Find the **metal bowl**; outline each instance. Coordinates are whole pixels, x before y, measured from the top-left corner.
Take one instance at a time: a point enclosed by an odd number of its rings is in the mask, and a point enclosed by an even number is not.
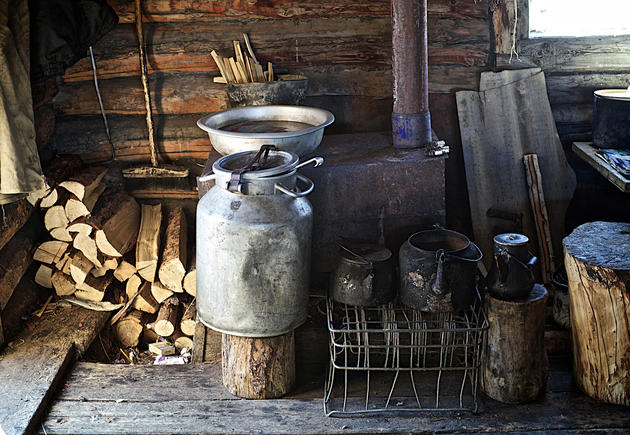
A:
[[[200,128],[207,132],[214,149],[222,155],[227,155],[240,152],[257,150],[264,144],[274,145],[278,149],[292,152],[302,157],[311,153],[320,145],[324,129],[334,121],[334,115],[328,111],[322,109],[303,106],[269,105],[271,106],[252,106],[230,109],[212,114],[199,120],[197,124]],[[273,130],[283,129],[277,125],[284,125],[288,131],[260,132],[255,130],[265,130],[265,123],[274,124]],[[238,124],[247,128],[251,127],[253,131],[229,131],[225,128],[231,128]]]

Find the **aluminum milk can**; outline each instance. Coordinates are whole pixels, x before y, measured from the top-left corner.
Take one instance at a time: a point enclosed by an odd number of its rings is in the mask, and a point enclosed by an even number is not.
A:
[[[288,333],[306,320],[308,304],[312,223],[312,208],[306,197],[313,189],[313,181],[297,173],[297,167],[313,162],[318,166],[324,161],[319,157],[300,164],[295,154],[264,145],[259,152],[251,151],[234,154],[219,159],[213,165],[213,173],[201,177],[202,181],[214,178],[216,184],[200,201],[197,208],[197,309],[201,321],[212,329],[233,335],[251,337],[270,337]]]

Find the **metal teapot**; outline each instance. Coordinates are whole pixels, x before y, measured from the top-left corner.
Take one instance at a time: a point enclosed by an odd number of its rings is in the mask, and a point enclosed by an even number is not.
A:
[[[504,233],[494,237],[493,263],[487,277],[487,284],[489,293],[496,298],[506,300],[514,300],[526,298],[534,286],[535,280],[532,269],[538,258],[530,254],[527,246],[529,239],[525,235],[513,233]]]

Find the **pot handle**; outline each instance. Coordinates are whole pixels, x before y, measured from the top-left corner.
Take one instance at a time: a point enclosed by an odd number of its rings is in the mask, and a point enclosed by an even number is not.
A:
[[[297,178],[307,184],[308,186],[306,190],[300,191],[295,192],[289,189],[278,183],[275,184],[274,187],[277,190],[293,198],[300,198],[304,197],[308,195],[313,191],[314,187],[314,182],[308,178],[300,174],[296,174]]]
[[[436,277],[432,285],[432,290],[435,294],[439,295],[443,294],[445,290],[444,287],[444,273],[445,253],[443,249],[441,249],[436,252],[437,268],[436,273]]]

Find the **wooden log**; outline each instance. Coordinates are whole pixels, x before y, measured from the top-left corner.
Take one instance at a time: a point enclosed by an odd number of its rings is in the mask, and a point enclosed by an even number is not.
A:
[[[58,193],[57,189],[53,187],[49,193],[41,199],[40,204],[40,208],[44,209],[52,206],[56,204],[58,199]]]
[[[98,251],[96,241],[90,237],[86,236],[82,233],[78,233],[75,237],[73,241],[73,248],[83,253],[86,258],[97,268],[103,267],[98,258]]]
[[[114,272],[114,276],[118,281],[123,282],[127,281],[130,277],[136,273],[136,267],[124,260],[120,262],[120,263]]]
[[[58,270],[53,273],[51,280],[52,285],[55,291],[58,296],[66,296],[71,295],[75,292],[76,286],[71,277],[59,270]]]
[[[65,227],[69,222],[63,205],[56,205],[47,209],[44,218],[44,224],[48,232],[54,228]]]
[[[134,274],[126,280],[126,295],[129,300],[133,299],[139,291],[142,284],[142,280],[139,276]]]
[[[112,282],[113,277],[110,273],[100,278],[96,278],[92,276],[88,276],[83,283],[77,285],[74,294],[77,298],[97,302],[102,301],[108,288]]]
[[[82,201],[85,197],[90,195],[95,189],[99,188],[101,181],[107,172],[107,168],[100,166],[94,166],[85,169],[69,179],[65,181],[60,182],[59,186],[74,194],[79,201]]]
[[[628,359],[630,352],[630,257],[627,250],[630,245],[630,223],[591,222],[580,226],[564,239],[565,263],[568,280],[570,305],[574,379],[579,388],[589,396],[605,402],[626,405],[630,405],[630,379]]]
[[[68,232],[72,234],[73,233],[80,233],[85,235],[86,236],[90,236],[92,233],[93,228],[90,224],[83,222],[78,222],[70,224],[67,227]]]
[[[135,243],[138,233],[140,222],[140,207],[133,197],[122,191],[118,190],[111,190],[111,191],[103,193],[92,211],[92,217],[88,222],[97,228],[95,238],[98,249],[105,254],[114,257],[120,257],[131,250]]]
[[[69,244],[66,242],[55,240],[42,243],[36,250],[33,255],[33,260],[48,264],[54,263],[59,261],[68,248]]]
[[[162,261],[158,273],[160,282],[166,287],[172,291],[180,293],[184,291],[182,287],[182,282],[186,272],[185,268],[187,251],[187,228],[186,219],[182,206],[172,209],[168,216],[165,234],[164,249],[162,253]]]
[[[19,231],[12,239],[0,252],[0,312],[3,310],[18,284],[28,269],[33,259],[31,253],[34,243],[33,238],[28,234],[23,231]]]
[[[53,272],[53,268],[44,264],[41,264],[38,269],[34,278],[36,283],[43,287],[48,288],[53,288],[51,279]]]
[[[153,314],[157,312],[160,306],[155,299],[151,293],[151,282],[144,282],[141,286],[135,299],[132,305],[135,309],[151,314]]]
[[[1,250],[24,225],[27,222],[31,215],[33,207],[29,204],[27,200],[23,199],[10,204],[4,205],[2,209],[2,231],[0,231],[0,248]]]
[[[196,253],[193,249],[193,254],[189,261],[190,265],[189,266],[188,271],[184,277],[182,286],[185,292],[193,296],[196,296]]]
[[[163,302],[173,295],[174,292],[167,288],[159,281],[155,280],[151,285],[151,292],[157,302],[161,304]]]
[[[182,314],[182,317],[180,323],[180,329],[183,334],[193,337],[197,323],[196,301],[194,301],[189,304],[186,304]]]
[[[140,228],[138,234],[136,248],[136,266],[137,272],[141,277],[150,282],[154,282],[157,269],[159,252],[162,215],[162,207],[160,203],[156,205],[142,205]]]
[[[134,347],[138,345],[140,337],[141,337],[146,319],[146,313],[137,310],[133,310],[114,324],[114,329],[115,335],[124,347]]]
[[[83,199],[83,203],[89,212],[91,212],[96,204],[101,195],[105,191],[107,186],[101,183],[97,186]]]
[[[541,255],[541,270],[544,283],[551,283],[552,273],[556,270],[553,261],[553,249],[549,223],[549,219],[543,190],[542,177],[538,163],[538,158],[536,154],[524,154],[523,159],[525,167],[526,177],[529,189],[528,191],[536,228],[540,257]]]
[[[172,296],[163,302],[159,309],[157,317],[153,327],[156,333],[163,337],[169,337],[174,333],[177,326],[177,322],[179,310],[179,300],[176,296]]]
[[[490,324],[483,359],[483,390],[490,398],[507,403],[523,403],[533,401],[545,392],[549,369],[547,356],[544,346],[544,334],[545,310],[548,294],[545,288],[536,283],[527,300],[518,302],[501,300],[486,294],[484,307]]]
[[[78,199],[78,198],[71,196],[66,202],[64,206],[65,213],[67,218],[69,222],[73,222],[78,219],[84,217],[89,216],[90,212],[83,202]]]
[[[242,398],[255,399],[270,399],[282,397],[292,389],[295,381],[295,362],[294,331],[280,336],[267,338],[256,338],[242,337],[226,334],[222,334],[222,377],[224,386],[233,394]]]
[[[178,351],[180,351],[185,348],[187,348],[192,351],[193,347],[193,340],[191,336],[184,334],[178,328],[173,334],[170,339],[173,343]]]
[[[61,227],[57,227],[59,228],[54,228],[50,230],[50,234],[53,239],[65,242],[72,242],[73,240],[71,233],[69,232],[67,228]]]
[[[70,270],[70,274],[75,283],[78,285],[83,283],[94,266],[94,265],[82,252],[78,251],[72,256],[69,268]]]

